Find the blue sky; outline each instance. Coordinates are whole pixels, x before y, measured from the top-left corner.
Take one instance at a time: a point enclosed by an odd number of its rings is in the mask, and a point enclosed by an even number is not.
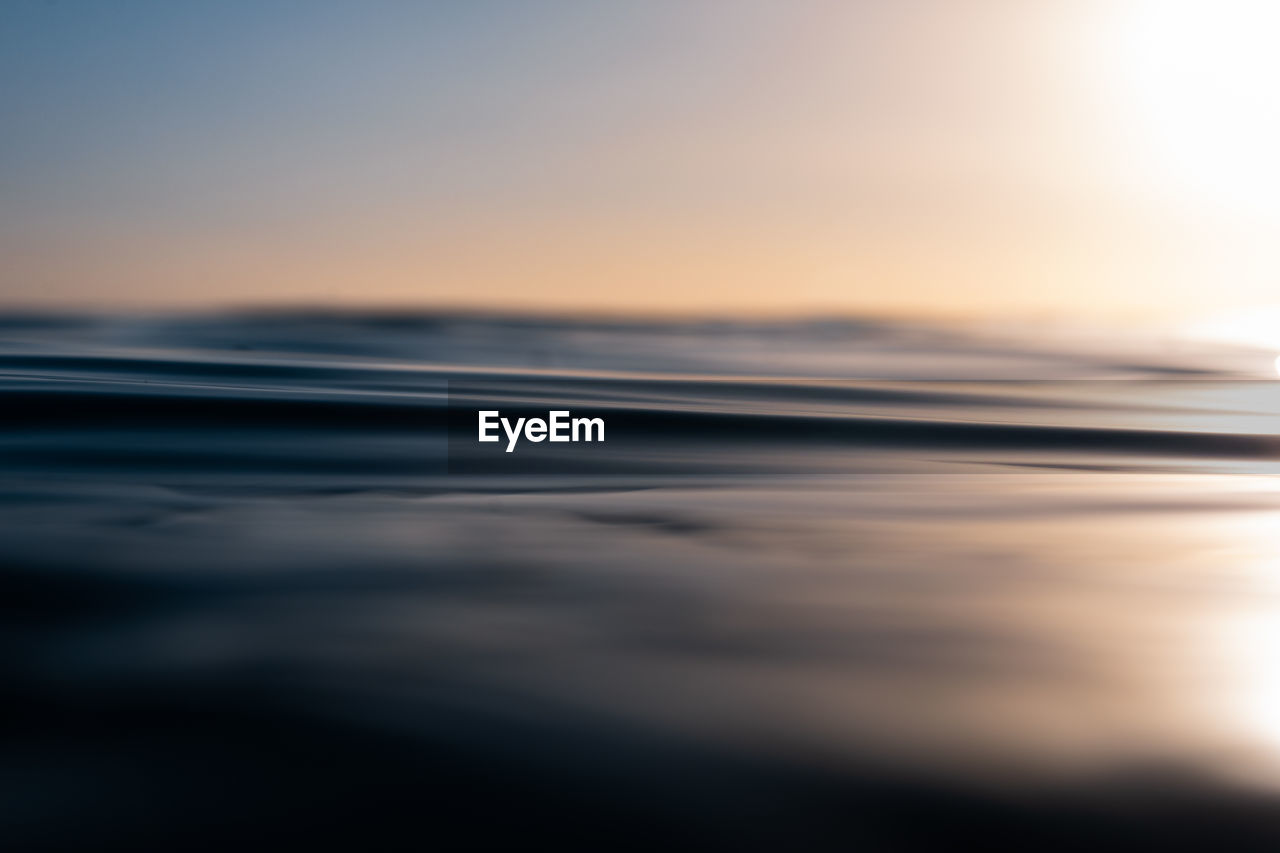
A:
[[[1200,275],[1252,238],[1230,215],[1204,222],[1202,200],[1172,172],[1152,168],[1126,85],[1112,60],[1118,33],[1136,45],[1157,12],[1115,31],[1117,3],[991,0],[654,0],[650,2],[372,2],[11,0],[0,7],[0,100],[6,128],[0,142],[0,297],[5,303],[116,307],[301,302],[698,312],[1071,310],[1091,306],[1134,312],[1163,292],[1189,310],[1204,300]],[[1239,301],[1256,300],[1267,276],[1237,274]]]

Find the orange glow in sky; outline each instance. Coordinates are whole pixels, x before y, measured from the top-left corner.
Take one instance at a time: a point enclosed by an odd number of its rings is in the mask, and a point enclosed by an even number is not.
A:
[[[110,4],[69,3],[12,3],[0,10],[0,72],[23,83],[0,94],[10,129],[0,148],[0,300],[9,306],[128,307],[317,303],[640,312],[757,313],[861,312],[942,315],[1074,315],[1179,320],[1271,302],[1280,267],[1273,232],[1280,215],[1280,123],[1271,89],[1280,69],[1271,41],[1280,13],[1266,0],[940,0],[778,3],[722,0],[640,3],[334,3]]]

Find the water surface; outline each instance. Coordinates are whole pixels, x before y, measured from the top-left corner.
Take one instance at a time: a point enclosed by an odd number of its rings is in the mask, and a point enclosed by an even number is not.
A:
[[[301,844],[366,849],[511,849],[535,839],[583,849],[992,849],[1273,849],[1280,840],[1280,471],[1280,388],[1268,376],[1272,354],[1148,337],[1000,329],[942,329],[857,321],[676,323],[284,312],[210,317],[9,317],[0,322],[0,625],[6,640],[0,827],[5,849],[220,849]],[[460,469],[445,432],[450,391],[455,406],[495,399],[511,408],[605,407],[650,438],[557,470]]]

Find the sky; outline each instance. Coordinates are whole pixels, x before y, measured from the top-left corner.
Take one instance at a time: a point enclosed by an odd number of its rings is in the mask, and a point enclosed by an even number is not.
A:
[[[1195,317],[1279,301],[1280,172],[1270,153],[1280,147],[1272,85],[1280,70],[1266,37],[1280,22],[1268,0],[738,0],[390,2],[386,0],[6,0],[0,8],[0,306],[122,309],[286,304],[645,313],[790,314],[819,312],[986,316]]]

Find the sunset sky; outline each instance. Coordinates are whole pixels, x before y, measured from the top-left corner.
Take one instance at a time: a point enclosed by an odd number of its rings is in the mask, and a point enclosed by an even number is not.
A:
[[[1280,301],[1280,131],[1276,42],[1280,8],[1267,0],[725,0],[434,2],[230,0],[8,0],[0,6],[0,198],[0,301],[9,306],[138,308],[310,304],[716,313],[807,312],[1194,317]]]

